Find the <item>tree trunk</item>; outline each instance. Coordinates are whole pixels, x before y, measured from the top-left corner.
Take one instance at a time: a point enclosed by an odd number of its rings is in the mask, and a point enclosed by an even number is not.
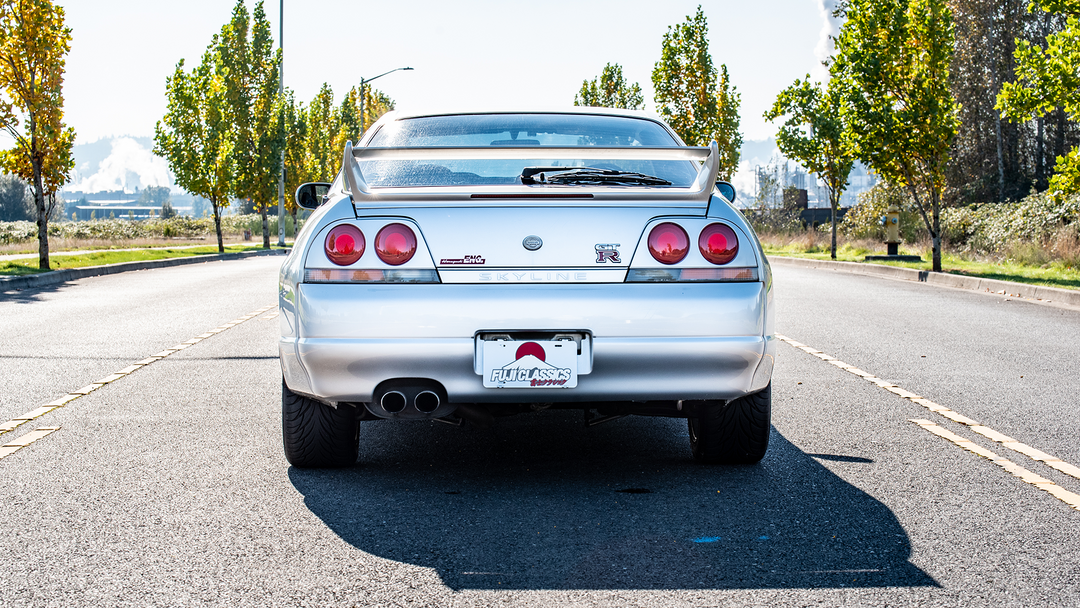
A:
[[[263,240],[263,249],[270,249],[270,242],[268,220],[268,212],[267,205],[262,205],[261,208],[262,232]]]
[[[1036,160],[1035,177],[1036,189],[1041,191],[1046,189],[1045,181],[1045,160],[1044,137],[1044,128],[1045,118],[1041,115],[1037,120],[1036,151]]]
[[[942,250],[942,242],[940,224],[940,198],[935,190],[930,193],[932,212],[932,221],[933,227],[931,235],[932,237],[932,270],[935,272],[942,272],[942,266],[941,260]]]
[[[216,199],[211,199],[211,203],[213,210],[218,248],[219,253],[224,253],[222,230],[221,226],[220,209]]]
[[[834,193],[830,191],[831,207],[831,259],[836,261],[837,239],[837,210],[839,201],[839,197]]]
[[[1004,192],[1005,186],[1001,111],[994,108],[997,164],[998,176],[998,194],[997,198],[998,202],[1003,202],[1005,198]],[[993,91],[1000,91],[1001,88],[998,82],[998,76],[997,63],[995,59],[996,54],[995,43],[993,17],[991,16],[989,20],[989,24],[988,31],[991,71],[993,75],[992,81]]]
[[[293,231],[293,235],[294,241],[297,234],[298,234],[297,221],[297,209],[298,208],[294,207],[291,212],[292,223]]]
[[[49,210],[46,206],[40,162],[32,161],[32,165],[34,184],[34,194],[37,219],[39,254],[39,270],[50,270],[48,231],[48,220]]]

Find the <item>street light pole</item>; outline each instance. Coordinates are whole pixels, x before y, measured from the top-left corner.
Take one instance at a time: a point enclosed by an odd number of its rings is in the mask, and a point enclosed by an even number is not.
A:
[[[278,194],[278,229],[278,247],[285,247],[284,209],[285,191],[285,146],[282,146]],[[279,99],[282,104],[284,103],[283,55],[283,14],[284,0],[280,0],[279,7],[279,49],[281,53],[281,60],[279,66]],[[279,106],[280,117],[284,119],[284,113]],[[284,125],[279,123],[279,128],[284,129]]]
[[[411,71],[414,69],[410,67],[400,67],[368,79],[361,78],[360,87],[361,104],[360,108],[361,118],[361,130],[360,135],[361,139],[366,129],[366,119],[365,102],[366,98],[365,93],[365,86],[372,81],[388,74],[398,71]]]

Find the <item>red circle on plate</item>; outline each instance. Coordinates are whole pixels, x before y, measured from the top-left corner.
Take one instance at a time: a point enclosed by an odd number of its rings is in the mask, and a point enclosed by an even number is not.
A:
[[[516,359],[519,359],[525,356],[532,355],[542,361],[546,361],[546,354],[542,346],[534,342],[526,342],[519,347],[516,353]]]

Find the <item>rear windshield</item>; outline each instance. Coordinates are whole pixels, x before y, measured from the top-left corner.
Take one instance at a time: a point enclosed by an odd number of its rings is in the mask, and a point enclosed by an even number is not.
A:
[[[521,171],[527,167],[583,167],[634,172],[659,177],[671,182],[673,187],[688,187],[696,176],[695,164],[689,161],[610,160],[547,160],[542,153],[545,146],[675,146],[679,143],[659,124],[651,120],[616,116],[565,114],[492,114],[425,117],[404,119],[384,124],[367,145],[374,147],[429,147],[452,146],[484,147],[489,146],[533,147],[537,150],[527,158],[513,160],[365,161],[360,163],[362,173],[370,185],[378,187],[413,186],[520,184]]]

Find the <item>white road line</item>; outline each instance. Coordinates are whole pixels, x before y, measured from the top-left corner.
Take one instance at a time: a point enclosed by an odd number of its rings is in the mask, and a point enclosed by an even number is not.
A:
[[[1072,477],[1080,480],[1080,468],[1011,438],[954,411],[853,366],[847,364],[820,351],[777,333],[777,339],[861,378],[945,418],[966,426],[975,432],[1003,446]],[[960,439],[981,450],[983,450],[969,441]],[[1060,492],[1071,494],[1061,488]],[[1055,492],[1046,491],[1059,497]],[[960,446],[975,451],[965,445]],[[1017,464],[1009,464],[1019,469]],[[994,454],[984,450],[988,454]]]
[[[25,423],[35,419],[63,406],[104,386],[125,377],[138,370],[215,335],[276,308],[276,304],[261,308],[246,315],[193,338],[126,367],[91,384],[62,396],[42,406],[16,417],[0,425],[0,434],[10,432]],[[30,443],[60,428],[42,427],[0,448],[0,459],[24,446],[20,445],[12,449],[8,449],[27,437],[34,436]],[[34,434],[47,429],[47,432],[39,436]]]

